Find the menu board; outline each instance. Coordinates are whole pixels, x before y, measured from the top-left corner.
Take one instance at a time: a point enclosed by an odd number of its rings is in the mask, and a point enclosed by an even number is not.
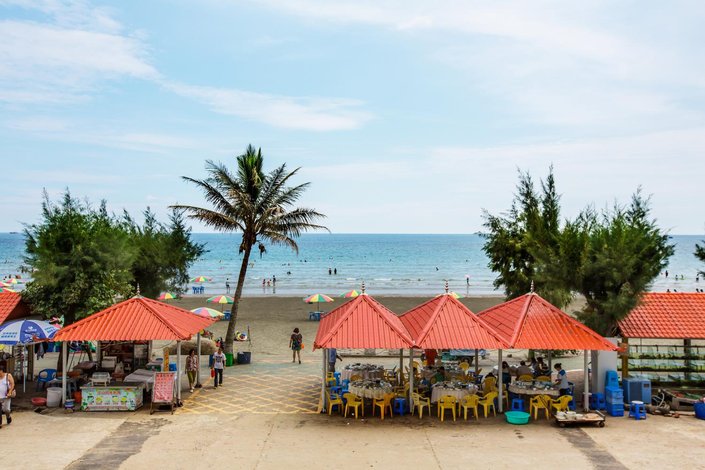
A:
[[[87,411],[132,411],[142,406],[143,402],[142,398],[144,389],[140,386],[127,387],[123,386],[116,386],[114,387],[82,387],[81,392],[82,401],[81,408]]]
[[[171,372],[156,372],[155,376],[152,399],[152,403],[171,403],[174,398],[174,389],[175,373]]]

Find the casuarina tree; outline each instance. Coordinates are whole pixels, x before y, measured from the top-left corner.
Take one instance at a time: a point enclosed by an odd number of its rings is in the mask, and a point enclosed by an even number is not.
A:
[[[239,305],[253,248],[257,247],[260,256],[265,253],[267,244],[286,245],[298,253],[297,239],[303,232],[315,230],[328,230],[323,226],[316,223],[325,216],[314,209],[295,207],[297,201],[308,187],[309,183],[290,186],[289,181],[299,170],[288,171],[285,163],[268,173],[264,173],[262,151],[249,145],[244,153],[236,158],[236,167],[234,172],[222,163],[206,162],[207,178],[202,180],[189,177],[182,178],[195,185],[202,191],[208,206],[176,205],[172,207],[186,211],[187,215],[218,231],[243,233],[238,251],[242,258],[234,298],[234,302],[225,340],[225,353],[232,355],[234,337]]]

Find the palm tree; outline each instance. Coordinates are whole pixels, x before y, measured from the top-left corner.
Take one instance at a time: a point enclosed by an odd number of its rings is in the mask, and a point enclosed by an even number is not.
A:
[[[265,243],[286,245],[298,253],[298,246],[295,240],[303,232],[328,228],[314,223],[325,216],[313,209],[292,207],[309,185],[305,183],[295,186],[287,186],[288,180],[298,172],[299,168],[288,173],[285,164],[266,174],[262,171],[263,161],[261,148],[257,150],[249,144],[244,154],[237,157],[237,174],[232,174],[223,163],[205,162],[209,177],[203,181],[188,177],[182,178],[196,185],[202,190],[206,200],[212,208],[178,205],[172,207],[185,210],[189,217],[200,221],[206,225],[223,232],[242,232],[242,239],[238,252],[243,255],[234,297],[234,302],[225,340],[225,353],[232,354],[238,309],[251,253],[254,246],[258,245],[260,256],[266,251]]]

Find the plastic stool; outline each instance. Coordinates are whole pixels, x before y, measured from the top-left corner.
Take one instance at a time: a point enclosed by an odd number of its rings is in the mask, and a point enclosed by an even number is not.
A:
[[[511,411],[523,411],[524,409],[524,400],[520,398],[513,398],[511,404]]]
[[[629,417],[633,417],[637,420],[642,419],[646,419],[646,409],[644,403],[641,401],[631,401],[630,404]]]
[[[336,385],[340,385],[341,383],[341,376],[340,372],[334,372],[334,376],[336,380]]]
[[[393,409],[394,413],[398,414],[399,415],[403,415],[406,413],[407,409],[406,399],[401,397],[398,397],[394,399],[394,404]]]
[[[596,410],[606,410],[606,402],[605,397],[603,393],[593,393],[590,397],[590,408]]]
[[[568,407],[570,411],[576,411],[576,401],[574,396],[572,395],[571,395],[573,399],[568,403]]]

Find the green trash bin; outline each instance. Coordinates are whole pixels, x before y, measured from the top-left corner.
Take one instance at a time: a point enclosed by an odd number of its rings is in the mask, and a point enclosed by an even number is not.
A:
[[[235,361],[234,354],[230,353],[226,353],[226,367],[229,367],[234,365]]]

